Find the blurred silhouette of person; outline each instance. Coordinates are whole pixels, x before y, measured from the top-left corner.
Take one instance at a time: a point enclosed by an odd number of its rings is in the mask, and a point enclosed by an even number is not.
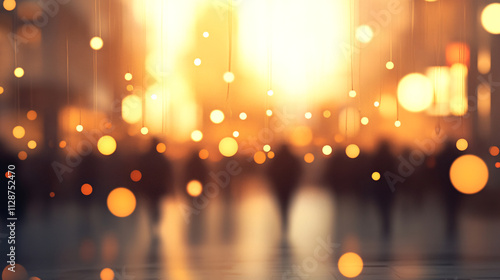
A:
[[[449,173],[450,168],[455,159],[459,157],[460,153],[456,148],[453,142],[449,141],[445,143],[443,148],[436,157],[436,180],[437,178],[436,190],[440,198],[444,203],[443,208],[445,219],[445,225],[446,235],[449,241],[453,241],[457,237],[458,223],[458,212],[460,208],[461,193],[453,186],[450,180]]]
[[[275,158],[271,161],[267,170],[269,179],[272,185],[274,194],[276,195],[278,199],[280,212],[282,220],[282,227],[284,233],[288,230],[289,208],[291,200],[299,185],[299,181],[302,174],[302,170],[301,161],[293,155],[289,147],[285,144],[279,148],[275,154]]]
[[[382,140],[372,157],[371,164],[371,170],[379,172],[381,177],[378,181],[372,180],[372,193],[371,197],[373,198],[380,219],[380,223],[382,231],[381,233],[384,240],[389,242],[391,235],[391,219],[394,203],[394,193],[395,189],[384,175],[387,171],[397,175],[397,165],[394,157],[391,151],[389,142],[385,140]]]

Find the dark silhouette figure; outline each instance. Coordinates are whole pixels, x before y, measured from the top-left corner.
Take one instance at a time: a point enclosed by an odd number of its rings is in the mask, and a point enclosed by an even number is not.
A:
[[[276,153],[275,158],[270,162],[268,170],[268,176],[273,188],[273,192],[277,196],[282,219],[282,227],[284,232],[286,232],[288,225],[288,213],[291,199],[299,185],[299,179],[301,178],[302,168],[300,160],[293,155],[290,149],[287,145],[283,145]]]

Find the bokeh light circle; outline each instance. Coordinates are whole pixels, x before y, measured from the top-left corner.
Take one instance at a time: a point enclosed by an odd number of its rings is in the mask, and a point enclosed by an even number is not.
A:
[[[489,152],[491,156],[495,156],[499,155],[500,151],[500,149],[496,146],[492,146],[489,148]]]
[[[139,182],[142,178],[142,173],[138,170],[133,170],[130,174],[130,176],[131,180],[135,182]]]
[[[331,146],[330,145],[326,145],[322,147],[322,150],[323,154],[327,156],[332,154],[333,150]]]
[[[393,62],[392,61],[388,61],[385,66],[386,66],[386,69],[390,70],[394,69],[394,65],[395,66]]]
[[[381,176],[382,175],[378,172],[373,172],[371,177],[372,177],[373,180],[376,181],[380,180]]]
[[[17,127],[14,127],[12,132],[14,137],[18,139],[22,139],[25,135],[25,131],[24,127],[20,126],[15,126]]]
[[[346,277],[351,278],[358,277],[356,276],[360,275],[363,269],[363,262],[360,256],[355,253],[349,252],[350,253],[346,253],[341,256],[338,262],[338,267],[341,274]]]
[[[198,196],[202,193],[203,189],[202,183],[197,180],[192,180],[187,183],[186,190],[189,195],[193,197],[197,197]]]
[[[458,158],[452,163],[449,174],[451,182],[456,189],[460,192],[466,194],[474,194],[482,190],[486,185],[488,181],[489,174],[487,166],[485,162],[480,158],[474,155],[468,154],[462,156]]]
[[[361,25],[356,29],[355,34],[356,38],[359,42],[364,43],[368,43],[373,39],[374,33],[371,27],[367,25]]]
[[[98,140],[97,147],[100,153],[104,155],[110,155],[114,153],[116,149],[117,145],[115,140],[112,136],[106,135],[104,136],[103,136]]]
[[[213,123],[218,124],[222,123],[225,117],[223,112],[221,110],[215,109],[217,110],[213,110],[210,114],[210,119]]]
[[[345,151],[347,156],[352,159],[359,157],[360,151],[359,147],[355,144],[351,144],[347,146]]]
[[[14,75],[18,78],[20,78],[24,76],[24,69],[20,67],[16,67],[18,68],[15,68],[14,73]]]
[[[91,194],[93,191],[93,189],[91,185],[87,183],[86,183],[81,186],[81,192],[82,194],[87,196]]]
[[[456,141],[456,146],[459,151],[465,151],[468,147],[468,143],[466,139],[462,138]]]
[[[398,100],[402,107],[408,111],[413,112],[420,112],[427,109],[431,105],[433,101],[433,87],[430,79],[423,75],[418,73],[412,73],[407,75],[401,79],[398,85],[397,92]]]
[[[107,199],[107,205],[110,212],[114,215],[118,217],[126,217],[133,213],[136,207],[136,199],[134,194],[127,188],[120,187],[111,191]]]
[[[257,151],[254,155],[254,161],[258,164],[263,164],[266,160],[266,154],[262,151]]]
[[[115,277],[114,271],[111,269],[109,268],[105,268],[101,270],[100,275],[100,279],[103,280],[113,280]]]
[[[238,149],[238,144],[236,140],[234,138],[230,137],[224,137],[219,143],[219,150],[222,155],[226,157],[231,157],[235,155],[237,153]]]
[[[103,46],[103,42],[102,38],[95,36],[97,37],[93,37],[90,41],[90,45],[92,49],[96,50],[100,50]]]
[[[10,264],[5,267],[2,273],[2,280],[24,280],[28,279],[28,274],[26,270],[23,266],[18,263],[16,263],[15,268],[15,272],[12,271],[7,268],[11,267]]]
[[[500,3],[494,3],[487,5],[483,10],[481,14],[481,22],[484,29],[488,32],[492,34],[500,34]]]
[[[233,73],[231,72],[225,72],[223,76],[223,80],[227,83],[232,83],[234,81],[235,77]]]
[[[37,117],[37,112],[34,110],[29,110],[27,113],[27,119],[31,121],[35,120]]]
[[[203,134],[200,130],[196,130],[191,133],[191,139],[195,142],[200,142],[203,138]]]
[[[314,156],[312,153],[306,153],[304,156],[304,160],[306,163],[310,163],[314,162],[315,157]]]
[[[3,2],[3,6],[5,10],[10,11],[14,10],[16,6],[16,1],[14,0],[4,0]]]

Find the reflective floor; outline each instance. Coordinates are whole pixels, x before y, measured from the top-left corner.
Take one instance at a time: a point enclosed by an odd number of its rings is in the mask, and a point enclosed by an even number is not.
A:
[[[338,202],[326,187],[318,186],[302,186],[291,203],[288,233],[282,231],[279,211],[275,199],[269,192],[266,181],[256,176],[244,178],[234,182],[227,194],[222,193],[209,199],[205,207],[196,212],[190,210],[191,199],[181,196],[166,197],[161,204],[161,216],[158,225],[154,225],[150,215],[139,199],[135,213],[127,218],[117,218],[109,214],[108,209],[97,203],[80,206],[73,203],[60,203],[52,205],[31,205],[25,214],[22,225],[18,230],[18,262],[26,268],[29,275],[47,279],[99,279],[100,270],[109,266],[115,273],[115,279],[347,279],[339,273],[337,262],[344,252],[355,252],[363,258],[364,268],[358,279],[500,279],[500,220],[493,215],[480,215],[472,211],[460,211],[455,234],[447,235],[445,217],[439,200],[432,197],[424,197],[420,206],[413,205],[403,197],[397,196],[391,218],[391,229],[388,237],[383,234],[376,209],[371,203],[361,203],[347,199]],[[474,205],[468,205],[462,209],[471,209]]]

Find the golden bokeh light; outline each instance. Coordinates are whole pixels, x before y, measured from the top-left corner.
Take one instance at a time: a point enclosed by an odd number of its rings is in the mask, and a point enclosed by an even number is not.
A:
[[[395,66],[393,62],[392,61],[388,61],[385,66],[386,66],[386,69],[390,70],[394,69],[394,65]]]
[[[275,153],[272,151],[271,151],[267,153],[267,155],[269,159],[273,159],[275,157]]]
[[[117,145],[116,141],[115,140],[112,136],[106,135],[104,136],[103,136],[98,140],[97,147],[100,153],[104,155],[110,155],[114,153],[116,149]]]
[[[203,134],[200,130],[196,130],[191,133],[191,139],[195,142],[200,142],[203,138]]]
[[[234,81],[235,77],[233,73],[231,72],[225,72],[223,76],[223,80],[227,83],[232,83]]]
[[[192,180],[188,182],[186,186],[186,190],[189,195],[193,197],[196,197],[200,195],[203,191],[203,187],[200,181],[196,180]]]
[[[14,127],[12,132],[14,137],[18,139],[22,139],[25,135],[25,131],[24,127],[20,126],[15,126],[17,127]]]
[[[215,109],[217,110],[213,110],[210,114],[210,119],[213,123],[218,124],[222,123],[225,117],[223,112],[221,110]]]
[[[54,198],[55,196],[55,192],[50,192],[49,195],[49,197]]]
[[[310,163],[314,162],[315,157],[314,156],[312,153],[306,153],[304,156],[304,160],[306,163]]]
[[[500,34],[500,3],[494,3],[487,5],[483,10],[481,14],[481,22],[484,29],[488,32],[492,34]]]
[[[273,113],[272,110],[268,109],[267,111],[266,109],[266,114],[268,117],[272,116]]]
[[[331,116],[331,111],[327,110],[324,110],[323,113],[323,117],[326,118],[330,118]]]
[[[115,275],[113,270],[109,268],[105,268],[101,270],[100,275],[100,279],[103,280],[111,280],[115,279]]]
[[[84,183],[81,187],[81,193],[86,196],[90,195],[93,191],[93,189],[91,185],[87,183]]]
[[[254,159],[255,163],[259,164],[263,164],[266,160],[266,154],[262,151],[257,151],[254,155]]]
[[[28,155],[27,154],[25,151],[20,151],[18,154],[18,158],[21,160],[26,160]]]
[[[208,150],[204,149],[202,149],[201,151],[200,149],[198,156],[199,154],[200,159],[207,159],[209,157],[209,153]]]
[[[244,112],[242,112],[239,114],[239,118],[242,120],[246,120],[247,118],[247,114]]]
[[[33,150],[34,149],[38,146],[37,145],[36,141],[32,140],[30,140],[27,144],[28,148]]]
[[[355,36],[358,41],[362,43],[368,43],[373,39],[374,33],[372,29],[369,25],[361,25],[356,29],[355,34]]]
[[[209,32],[205,32],[207,31],[203,32],[203,36],[204,38],[208,38],[209,36]]]
[[[491,156],[495,156],[499,155],[500,151],[500,149],[496,146],[492,146],[489,148],[489,152]]]
[[[312,117],[312,113],[310,112],[306,112],[305,115],[306,120],[307,119],[311,119]]]
[[[265,152],[269,152],[271,150],[271,146],[268,144],[267,144],[263,146],[263,151]]]
[[[83,130],[83,126],[80,124],[76,126],[76,131],[78,132],[82,132]]]
[[[378,172],[373,172],[371,176],[374,181],[376,181],[380,180],[381,176],[382,175]]]
[[[226,157],[231,157],[235,155],[237,153],[238,149],[238,144],[236,140],[234,138],[230,137],[224,137],[219,143],[219,150],[222,155]]]
[[[4,88],[0,86],[0,94],[3,94],[4,92]]]
[[[67,142],[63,140],[59,142],[59,146],[61,149],[66,147],[67,146]]]
[[[496,168],[500,168],[500,162],[496,162],[495,165]]]
[[[124,121],[130,124],[134,124],[139,122],[142,118],[142,102],[141,98],[135,95],[127,95],[122,101],[122,117]]]
[[[2,280],[24,280],[28,279],[28,274],[26,270],[21,264],[17,263],[16,259],[15,270],[16,271],[12,271],[7,268],[11,267],[10,264],[6,266],[2,272]]]
[[[333,150],[331,146],[329,145],[324,145],[322,148],[322,153],[327,156],[332,154]]]
[[[293,129],[290,140],[290,142],[295,146],[301,147],[306,146],[310,144],[313,138],[313,134],[311,129],[307,126],[298,126]]]
[[[127,81],[131,81],[133,77],[134,76],[130,73],[126,73],[124,76],[124,79]]]
[[[460,157],[455,160],[451,166],[449,174],[450,175],[450,179],[454,187],[460,192],[466,194],[474,194],[482,190],[486,185],[488,181],[489,174],[487,166],[485,162],[480,158],[474,155],[468,154]]]
[[[348,96],[352,98],[356,97],[357,94],[355,90],[351,90],[352,91],[349,91],[348,95],[350,95]]]
[[[4,0],[3,2],[3,6],[5,10],[10,11],[14,10],[16,7],[16,1],[14,0]]]
[[[355,144],[351,144],[347,146],[345,150],[346,154],[349,158],[353,159],[358,157],[360,153],[360,151],[359,147]]]
[[[401,126],[401,121],[397,120],[394,122],[394,126],[398,128]]]
[[[239,132],[237,131],[233,131],[233,137],[237,138],[238,136],[239,138]]]
[[[156,151],[159,153],[164,153],[166,150],[166,145],[163,143],[158,143],[156,147]]]
[[[14,73],[14,75],[18,78],[20,78],[24,76],[24,69],[20,67],[16,67],[18,68],[15,68]]]
[[[90,47],[94,50],[100,50],[103,46],[103,42],[102,38],[96,36],[96,37],[91,38],[90,43]]]
[[[134,86],[129,84],[129,85],[126,86],[126,90],[130,92],[132,92],[134,90]]]
[[[36,119],[37,117],[37,112],[34,110],[29,110],[27,113],[27,119],[32,121]]]
[[[131,180],[135,182],[139,182],[142,178],[142,173],[138,170],[133,170],[132,172],[131,170],[130,176]]]
[[[377,108],[380,106],[380,102],[379,101],[375,101],[374,103],[374,107],[378,107]]]
[[[362,117],[361,119],[361,123],[362,125],[366,125],[370,122],[369,121],[368,117]]]
[[[201,64],[201,59],[200,58],[196,58],[194,61],[194,65],[196,66],[200,66]]]
[[[140,130],[140,133],[143,135],[147,135],[149,133],[149,129],[148,128],[144,126],[144,128],[143,126]]]
[[[358,254],[350,252],[346,253],[341,256],[338,262],[338,266],[340,273],[344,276],[348,278],[352,278],[356,277],[360,275],[363,269],[363,262],[361,258]]]
[[[456,148],[460,151],[465,151],[468,147],[468,143],[466,139],[462,138],[456,141]]]
[[[274,91],[270,89],[270,90],[267,91],[267,95],[269,96],[273,96],[274,92]]]
[[[126,217],[133,213],[136,207],[136,199],[134,194],[127,188],[119,187],[110,192],[107,199],[107,205],[110,212],[114,215],[118,217]]]
[[[421,74],[417,73],[412,73],[407,75],[401,79],[398,85],[397,92],[398,100],[402,107],[408,111],[413,112],[420,112],[429,108],[433,101],[434,96],[433,93],[433,87],[431,82],[429,78]]]

